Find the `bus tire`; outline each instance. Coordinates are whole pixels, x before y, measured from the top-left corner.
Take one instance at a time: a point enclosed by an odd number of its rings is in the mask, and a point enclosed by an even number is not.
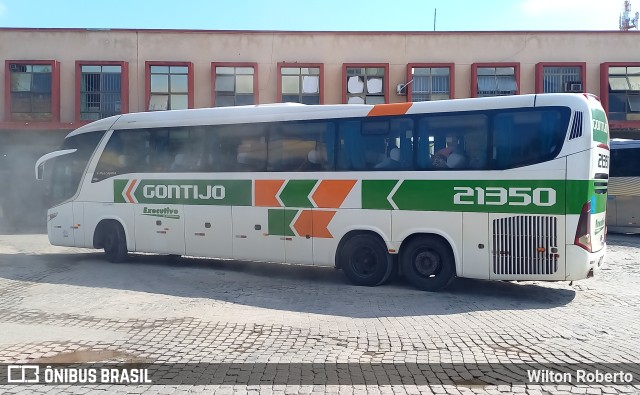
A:
[[[359,234],[348,239],[343,246],[340,256],[341,260],[340,266],[348,280],[354,285],[365,286],[374,286],[379,285],[388,279],[392,271],[392,261],[389,256],[382,241],[376,236],[369,234]]]
[[[424,236],[410,240],[406,246],[404,246],[400,252],[400,262],[403,275],[410,283],[421,290],[433,292],[439,291],[447,287],[453,281],[456,276],[456,271],[454,258],[450,247],[447,242],[440,238],[431,236]]]
[[[115,221],[109,221],[104,231],[103,242],[102,244],[104,249],[106,259],[110,262],[117,263],[128,261],[128,253],[126,241],[126,236],[121,224]]]

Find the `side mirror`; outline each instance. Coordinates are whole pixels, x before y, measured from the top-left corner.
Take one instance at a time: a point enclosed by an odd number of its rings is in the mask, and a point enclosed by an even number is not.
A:
[[[43,180],[44,174],[44,162],[41,162],[36,168],[36,179],[39,180]]]
[[[43,180],[44,174],[44,163],[48,160],[52,159],[56,157],[73,153],[77,151],[77,149],[68,149],[57,151],[52,152],[44,155],[38,159],[35,165],[35,172],[37,180]]]

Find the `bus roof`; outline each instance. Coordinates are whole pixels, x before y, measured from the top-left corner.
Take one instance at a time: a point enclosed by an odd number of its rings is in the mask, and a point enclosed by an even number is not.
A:
[[[613,138],[615,139],[611,139],[610,144],[610,148],[613,149],[625,149],[640,148],[640,140]]]
[[[294,103],[283,103],[242,106],[147,112],[129,113],[98,120],[73,131],[67,137],[82,133],[100,130],[119,129],[136,129],[143,128],[252,123],[339,118],[349,118],[373,116],[486,110],[504,108],[535,107],[537,94],[524,95],[457,99],[448,100],[371,105],[361,104],[308,105]],[[586,103],[588,99],[582,94],[545,94],[545,96],[565,96],[562,101],[569,104]]]

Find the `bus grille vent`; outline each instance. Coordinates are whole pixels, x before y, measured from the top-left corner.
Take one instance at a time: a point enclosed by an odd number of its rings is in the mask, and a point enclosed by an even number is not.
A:
[[[557,217],[547,216],[516,216],[493,220],[493,249],[492,253],[493,267],[493,273],[499,275],[550,275],[555,273],[558,269],[557,226]]]
[[[569,140],[577,138],[582,136],[583,114],[581,111],[576,111],[574,115],[573,121],[571,126],[571,130],[569,138]]]

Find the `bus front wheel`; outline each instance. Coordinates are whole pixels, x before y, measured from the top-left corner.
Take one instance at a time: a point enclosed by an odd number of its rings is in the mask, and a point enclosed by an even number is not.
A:
[[[341,252],[341,267],[345,275],[350,282],[356,285],[365,286],[374,286],[379,285],[388,279],[392,271],[392,261],[387,253],[383,242],[376,236],[369,234],[359,234],[346,241]]]
[[[108,223],[104,232],[103,247],[105,252],[105,256],[108,261],[115,263],[123,262],[127,260],[128,256],[126,241],[126,237],[124,230],[120,224],[114,221]]]
[[[449,245],[442,239],[435,237],[424,236],[410,240],[408,244],[401,249],[400,254],[400,259],[402,267],[402,272],[406,279],[416,287],[422,290],[434,292],[442,290],[452,282],[456,275],[456,271],[454,259]]]

